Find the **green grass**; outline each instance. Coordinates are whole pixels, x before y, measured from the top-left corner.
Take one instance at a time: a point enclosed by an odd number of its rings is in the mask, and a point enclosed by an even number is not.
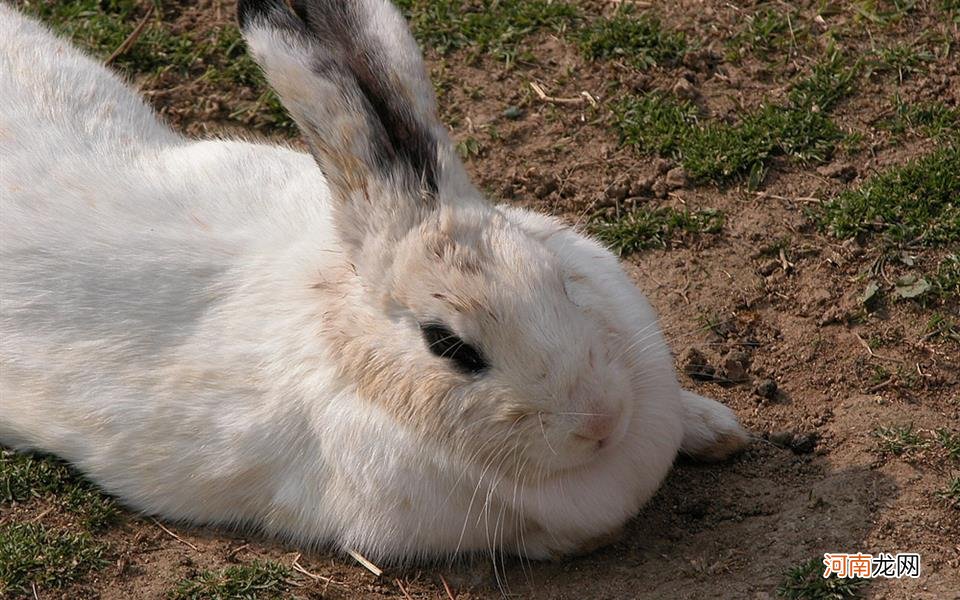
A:
[[[952,254],[944,258],[938,265],[937,271],[933,277],[933,284],[935,291],[939,297],[945,301],[949,299],[960,300],[960,254]]]
[[[856,189],[845,191],[824,205],[819,219],[822,227],[838,238],[848,238],[867,233],[880,233],[896,242],[911,242],[934,246],[960,242],[960,144],[944,147],[926,156],[878,174]]]
[[[781,155],[806,163],[819,163],[829,159],[836,147],[846,137],[826,113],[851,92],[859,68],[850,64],[835,51],[830,51],[827,58],[813,67],[809,76],[798,81],[792,88],[784,105],[767,104],[741,114],[737,122],[703,121],[698,118],[698,110],[692,103],[658,92],[624,98],[614,106],[614,125],[619,132],[621,143],[636,148],[640,153],[668,156],[681,162],[687,173],[695,182],[722,185],[745,180],[753,190],[761,185],[772,162]]]
[[[591,220],[588,228],[590,233],[616,253],[622,255],[654,247],[666,247],[682,233],[720,233],[724,223],[724,214],[714,210],[679,210],[671,208],[638,208],[615,218],[596,216]]]
[[[936,431],[936,438],[937,442],[947,453],[948,457],[952,460],[960,461],[960,432],[955,432],[945,428],[941,428]]]
[[[914,105],[904,103],[898,95],[894,100],[895,112],[892,117],[881,122],[881,126],[888,130],[895,135],[901,135],[907,132],[918,134],[940,141],[945,141],[951,139],[960,140],[960,109],[947,107],[941,103],[925,103]]]
[[[948,505],[955,509],[960,510],[960,476],[954,476],[948,483],[947,487],[937,492],[938,497],[946,501]]]
[[[16,503],[27,503],[36,499],[53,502],[63,509],[79,517],[86,528],[97,530],[112,524],[119,518],[120,510],[112,499],[106,496],[62,462],[51,457],[15,453],[0,448],[0,507]]]
[[[864,586],[868,584],[869,580],[850,578],[838,578],[835,574],[827,578],[823,578],[824,566],[821,559],[813,558],[807,562],[789,569],[785,574],[782,582],[777,589],[777,595],[788,600],[838,600],[858,598]]]
[[[278,563],[272,562],[255,562],[250,565],[235,566],[215,571],[205,571],[194,577],[182,579],[168,596],[173,600],[257,600],[281,598],[290,586],[289,579],[291,575],[290,569]]]
[[[613,18],[596,20],[580,32],[580,45],[585,56],[590,60],[615,58],[624,60],[635,67],[643,69],[658,65],[673,64],[681,60],[687,49],[687,42],[684,33],[665,29],[656,18],[645,14],[634,14],[628,10],[620,10]]]
[[[698,108],[686,100],[677,99],[659,92],[652,92],[641,96],[629,96],[614,107],[615,120],[620,133],[621,143],[632,146],[642,153],[679,158],[686,138],[696,129],[698,121]]]
[[[900,83],[904,80],[905,76],[918,72],[922,65],[929,64],[935,60],[934,54],[926,50],[921,50],[905,44],[895,44],[874,50],[869,62],[873,69],[879,72],[896,72]]]
[[[489,53],[501,60],[510,63],[523,53],[523,40],[530,34],[540,30],[562,31],[574,23],[580,13],[573,5],[558,1],[532,0],[397,0],[397,4],[408,18],[415,37],[421,44],[432,48],[442,55],[456,50],[468,49],[477,55]]]
[[[877,447],[882,452],[900,456],[910,451],[923,448],[928,445],[928,441],[918,432],[914,430],[914,424],[907,425],[881,426],[874,430],[873,434],[877,439]]]
[[[861,67],[859,62],[852,62],[835,48],[830,48],[826,53],[826,57],[812,67],[811,74],[794,85],[789,94],[790,108],[799,111],[830,112],[840,101],[852,94]]]
[[[792,22],[781,8],[774,9],[766,7],[753,14],[747,15],[745,25],[733,36],[727,42],[727,46],[730,50],[733,57],[743,56],[748,53],[761,54],[766,54],[782,50],[791,40],[790,31]]]
[[[93,540],[88,534],[63,531],[48,528],[38,523],[14,523],[0,526],[0,596],[5,598],[32,593],[32,584],[40,592],[53,588],[62,588],[81,579],[86,574],[107,564],[105,558],[106,546]]]

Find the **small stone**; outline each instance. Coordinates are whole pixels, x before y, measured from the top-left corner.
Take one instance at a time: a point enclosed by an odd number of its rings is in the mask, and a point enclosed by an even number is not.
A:
[[[837,179],[845,183],[852,181],[858,174],[856,167],[848,163],[835,163],[821,166],[817,168],[817,172],[821,175],[828,178]]]
[[[780,448],[789,448],[793,442],[794,434],[792,431],[781,431],[779,432],[771,433],[768,438],[771,443]]]
[[[666,173],[665,182],[668,188],[672,190],[686,187],[689,183],[687,175],[683,167],[676,167],[671,169]]]
[[[651,190],[653,194],[656,198],[663,199],[667,198],[670,188],[664,180],[657,180],[653,185]]]
[[[715,377],[716,369],[708,363],[706,356],[700,351],[695,348],[691,348],[686,354],[683,360],[684,372],[692,379],[700,381],[712,381]]]
[[[630,191],[629,186],[625,183],[615,183],[608,187],[606,191],[606,197],[614,201],[621,201],[625,199]]]
[[[629,194],[631,196],[647,196],[651,194],[652,188],[655,182],[655,179],[651,177],[646,177],[636,180],[630,185]]]
[[[775,398],[778,388],[776,382],[771,379],[763,379],[757,382],[754,388],[753,393],[761,398],[771,400]]]
[[[742,382],[748,380],[747,372],[750,360],[748,355],[744,352],[740,351],[732,351],[724,358],[723,369],[723,376],[731,382]]]
[[[796,454],[808,454],[813,452],[816,448],[817,436],[814,432],[807,434],[799,434],[795,435],[790,443],[790,449]]]
[[[679,78],[672,88],[673,94],[680,98],[691,100],[695,100],[700,96],[699,92],[693,84],[687,78]]]
[[[505,118],[513,120],[520,119],[523,115],[523,110],[516,106],[509,106],[502,113]]]

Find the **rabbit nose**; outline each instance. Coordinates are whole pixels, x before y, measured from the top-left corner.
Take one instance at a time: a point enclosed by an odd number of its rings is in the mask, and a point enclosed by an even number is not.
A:
[[[585,415],[574,433],[574,437],[587,441],[596,442],[600,445],[611,436],[615,429],[617,422],[615,416],[605,413]]]

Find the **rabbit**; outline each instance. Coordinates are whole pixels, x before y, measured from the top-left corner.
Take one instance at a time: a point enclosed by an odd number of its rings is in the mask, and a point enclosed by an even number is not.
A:
[[[0,444],[60,456],[132,510],[179,522],[246,528],[295,544],[359,552],[384,563],[427,560],[493,550],[540,560],[579,553],[610,540],[656,491],[679,453],[708,461],[724,459],[745,447],[749,438],[729,407],[681,388],[656,314],[611,252],[554,217],[488,201],[472,184],[439,117],[421,54],[400,12],[387,0],[240,0],[239,23],[247,45],[299,127],[311,151],[245,141],[188,139],[170,130],[119,77],[7,4],[0,4],[0,307]]]

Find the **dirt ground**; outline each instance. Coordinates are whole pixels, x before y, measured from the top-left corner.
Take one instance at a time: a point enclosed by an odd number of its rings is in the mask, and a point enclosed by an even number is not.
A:
[[[624,265],[659,312],[685,386],[732,406],[756,439],[745,453],[722,465],[702,465],[680,461],[655,497],[612,545],[583,557],[551,563],[506,562],[495,571],[488,558],[386,572],[378,579],[348,557],[307,551],[221,530],[181,527],[131,515],[106,533],[113,563],[66,590],[44,592],[42,598],[162,598],[178,579],[203,570],[269,558],[289,565],[300,551],[299,565],[320,578],[298,574],[289,594],[304,598],[446,598],[445,581],[456,598],[774,598],[787,570],[829,552],[917,552],[923,559],[920,579],[875,580],[861,590],[863,598],[960,598],[960,511],[938,495],[960,468],[935,442],[897,454],[883,450],[877,428],[910,425],[927,440],[939,429],[960,432],[960,341],[928,334],[932,314],[960,315],[955,297],[933,303],[885,301],[874,311],[861,306],[864,277],[886,250],[871,238],[838,239],[817,228],[811,215],[823,201],[889,167],[930,152],[939,142],[921,136],[895,135],[877,125],[891,114],[895,93],[906,103],[933,101],[960,107],[960,38],[957,21],[941,18],[923,2],[897,22],[880,26],[856,9],[885,3],[821,3],[729,3],[722,0],[683,0],[669,3],[637,3],[638,11],[655,11],[665,27],[683,32],[696,47],[678,64],[640,69],[616,59],[588,63],[576,43],[553,31],[534,32],[523,44],[530,54],[511,64],[467,51],[425,52],[439,89],[442,116],[467,150],[466,165],[478,184],[495,197],[581,222],[598,209],[639,205],[720,209],[726,217],[721,233],[683,234],[666,247],[624,255]],[[834,38],[850,53],[867,55],[881,33],[886,41],[930,48],[953,40],[908,74],[878,72],[858,77],[855,93],[840,103],[832,116],[843,130],[862,134],[859,149],[838,151],[823,165],[777,158],[762,185],[661,184],[674,164],[621,146],[611,125],[610,104],[624,94],[652,90],[680,90],[718,120],[784,97],[793,76],[807,69]],[[208,84],[170,74],[135,79],[171,124],[192,135],[245,135],[299,144],[284,131],[227,120],[237,98],[208,96]],[[779,50],[775,59],[750,54],[732,59],[729,41],[761,7],[790,8],[809,33],[802,47]],[[173,32],[231,23],[233,3],[167,1],[160,16]],[[682,372],[691,348],[719,369],[734,352],[746,371],[744,382],[695,380]],[[933,266],[955,247],[911,248],[917,264]],[[579,5],[585,16],[609,15],[613,3],[585,2]],[[773,380],[778,389],[767,398],[756,391],[762,380]],[[888,263],[882,277],[897,278],[900,267]],[[533,93],[530,82],[539,83],[549,99]]]

